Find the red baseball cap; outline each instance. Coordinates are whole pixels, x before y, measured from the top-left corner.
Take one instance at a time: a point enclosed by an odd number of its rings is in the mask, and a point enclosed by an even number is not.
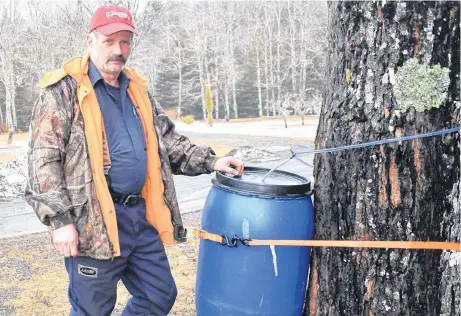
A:
[[[129,31],[135,33],[135,29],[131,12],[127,9],[117,6],[103,6],[98,8],[92,16],[90,23],[89,29],[89,33],[96,29],[103,35],[107,36],[116,32],[121,31]]]

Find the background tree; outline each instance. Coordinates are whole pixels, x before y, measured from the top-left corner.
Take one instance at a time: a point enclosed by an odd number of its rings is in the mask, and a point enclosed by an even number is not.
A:
[[[282,118],[284,122],[285,128],[288,128],[287,120],[289,115],[291,114],[295,106],[295,98],[290,95],[291,94],[285,93],[280,98],[278,109],[278,112]]]
[[[235,3],[231,2],[111,0],[107,1],[85,0],[54,2],[28,0],[2,1],[0,20],[2,43],[0,47],[0,125],[7,124],[7,118],[13,129],[28,130],[30,112],[38,94],[36,83],[47,73],[61,66],[63,62],[72,56],[85,54],[86,50],[86,35],[91,14],[102,4],[117,4],[132,9],[138,34],[134,39],[133,48],[128,65],[148,77],[150,90],[165,109],[175,109],[178,115],[193,115],[197,118],[206,119],[205,98],[205,85],[209,85],[213,92],[216,118],[256,117],[264,115],[280,115],[283,94],[288,93],[292,98],[303,94],[307,101],[311,93],[321,92],[325,63],[327,10],[325,2],[287,1],[251,1]]]
[[[22,85],[24,73],[20,58],[16,58],[16,54],[22,49],[24,44],[22,34],[22,18],[20,15],[20,10],[16,2],[12,1],[3,1],[0,6],[0,37],[1,41],[0,48],[0,79],[3,85],[5,93],[5,102],[6,124],[8,131],[8,144],[12,143],[13,134],[17,131],[18,125],[16,106],[16,90],[18,86]],[[0,108],[0,120],[4,118]]]
[[[211,127],[213,123],[213,106],[214,108],[213,102],[213,98],[211,88],[208,86],[206,86],[206,102],[207,120],[210,127]]]
[[[309,98],[306,97],[304,92],[300,95],[294,96],[293,104],[292,106],[295,114],[297,114],[301,117],[302,125],[304,125],[305,115],[310,114],[314,114],[320,112],[321,102],[321,93],[315,93],[311,94]]]
[[[316,142],[316,148],[335,147],[363,142],[445,129],[458,125],[460,120],[459,76],[460,72],[460,2],[331,2],[329,6],[328,57],[324,98]],[[445,241],[460,242],[460,158],[459,133],[374,147],[316,155],[315,160],[315,187],[316,239],[361,240]],[[460,315],[460,254],[447,251],[425,251],[333,248],[329,249],[314,248],[312,255],[309,290],[305,315]],[[417,68],[412,73],[407,72],[410,67]],[[448,90],[443,88],[448,79]],[[350,80],[345,79],[350,71]]]

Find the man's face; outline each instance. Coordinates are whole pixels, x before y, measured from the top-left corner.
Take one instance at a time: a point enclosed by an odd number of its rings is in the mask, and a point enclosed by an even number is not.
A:
[[[91,60],[101,72],[111,75],[118,76],[123,69],[131,51],[132,33],[128,31],[120,31],[107,36],[99,33],[96,38],[89,35],[87,38]]]

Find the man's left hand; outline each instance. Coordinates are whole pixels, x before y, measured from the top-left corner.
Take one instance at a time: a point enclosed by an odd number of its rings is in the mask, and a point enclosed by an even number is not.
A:
[[[239,176],[243,173],[244,166],[243,162],[233,157],[222,157],[217,160],[214,166],[214,171],[220,171]]]

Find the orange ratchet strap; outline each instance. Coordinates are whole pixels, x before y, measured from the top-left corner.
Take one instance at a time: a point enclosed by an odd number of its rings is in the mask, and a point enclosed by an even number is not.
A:
[[[419,241],[372,241],[350,240],[267,240],[249,239],[245,241],[245,245],[252,246],[297,246],[322,247],[362,248],[407,249],[443,250],[461,251],[461,244],[450,242],[433,242],[429,241],[425,242]],[[224,234],[223,236],[207,232],[203,230],[194,228],[188,228],[187,230],[190,235],[201,239],[213,241],[224,245],[228,244],[228,239]]]

